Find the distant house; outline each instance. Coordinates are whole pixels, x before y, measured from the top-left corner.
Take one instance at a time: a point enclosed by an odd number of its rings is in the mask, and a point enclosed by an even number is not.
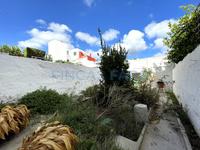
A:
[[[92,55],[85,52],[79,49],[75,48],[75,49],[69,45],[63,42],[57,40],[53,40],[48,43],[48,54],[51,55],[54,62],[58,60],[67,61],[72,63],[79,64],[89,67],[96,67],[96,59],[92,57]]]

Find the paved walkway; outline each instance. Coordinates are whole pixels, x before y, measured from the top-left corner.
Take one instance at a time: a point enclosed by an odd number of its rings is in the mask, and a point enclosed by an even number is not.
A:
[[[162,114],[160,121],[156,124],[148,124],[148,126],[145,133],[143,141],[141,145],[140,150],[188,150],[184,140],[183,133],[182,135],[181,128],[177,120],[177,117],[171,113],[169,114]],[[162,108],[163,104],[167,102],[167,99],[164,93],[160,93],[160,97],[161,109],[162,111]]]

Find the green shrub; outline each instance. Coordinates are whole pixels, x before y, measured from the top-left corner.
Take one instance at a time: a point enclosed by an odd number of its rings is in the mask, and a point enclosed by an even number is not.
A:
[[[93,85],[95,86],[91,86],[82,91],[81,90],[81,94],[85,97],[95,97],[96,93],[99,91],[100,87],[99,85]]]
[[[7,53],[10,55],[15,56],[23,56],[23,54],[21,52],[20,48],[16,46],[12,46],[4,45],[0,47],[0,52]]]
[[[28,48],[24,49],[24,57],[29,57],[29,58],[33,57],[44,58],[45,56],[45,51],[44,51],[34,48],[26,47]]]
[[[126,137],[133,140],[136,140],[140,134],[141,131],[144,125],[137,122],[136,121],[134,117],[134,105],[138,103],[137,101],[136,101],[138,97],[137,98],[138,93],[130,87],[124,86],[114,86],[110,87],[108,91],[109,91],[107,95],[106,94],[109,103],[106,108],[99,107],[103,105],[98,103],[98,99],[102,97],[98,97],[99,94],[98,94],[100,90],[98,85],[96,85],[85,89],[87,90],[82,92],[82,94],[86,97],[90,97],[93,102],[98,106],[98,108],[104,117],[108,118],[113,121],[111,121],[111,126],[116,133]]]
[[[99,148],[111,150],[113,149],[110,147],[114,147],[114,141],[111,145],[112,138],[114,134],[114,131],[111,126],[111,120],[107,118],[104,117],[97,119],[96,113],[97,113],[96,107],[89,101],[83,102],[77,101],[72,98],[73,97],[69,98],[69,96],[65,95],[66,96],[65,101],[65,103],[59,106],[58,113],[51,121],[57,120],[64,124],[66,124],[72,127],[80,139],[80,143],[78,145],[77,149],[80,150],[91,150],[89,149],[102,150]],[[106,144],[108,145],[107,141],[105,140],[111,137],[109,145],[110,144],[108,148],[105,148]]]
[[[200,38],[199,34],[200,28],[200,6],[198,6],[195,10],[195,6],[191,5],[186,5],[188,6],[182,6],[182,7],[186,12],[186,14],[182,17],[175,23],[173,24],[169,24],[170,30],[169,34],[168,32],[169,37],[167,37],[164,41],[165,45],[169,47],[168,58],[170,62],[178,63],[180,61],[184,59],[187,54],[192,52],[200,43]]]
[[[19,101],[20,104],[24,104],[31,110],[31,114],[51,114],[57,111],[59,105],[64,103],[64,97],[56,92],[57,91],[44,89],[40,89],[33,92],[27,94],[22,97]]]
[[[44,60],[47,61],[53,61],[53,59],[51,55],[45,55],[45,56]]]
[[[130,79],[130,74],[128,70],[129,66],[127,59],[126,61],[127,53],[128,53],[124,47],[123,49],[121,45],[110,47],[107,45],[105,43],[102,38],[101,31],[99,30],[100,37],[101,43],[102,52],[100,65],[99,70],[100,68],[101,74],[102,82],[104,86],[111,86],[116,85],[120,86],[129,83]]]
[[[157,89],[152,87],[152,82],[154,81],[153,79],[153,75],[152,71],[148,69],[144,69],[142,73],[134,79],[134,85],[132,85],[136,88],[135,92],[135,96],[136,96],[135,100],[140,103],[145,104],[149,107],[151,107],[159,101],[159,96],[158,91]]]
[[[110,109],[110,117],[113,121],[113,127],[118,135],[120,135],[135,141],[137,140],[143,128],[144,124],[145,123],[140,123],[135,120],[134,115],[134,110],[132,106],[128,104],[123,104],[119,107],[114,107]]]
[[[67,61],[59,60],[54,61],[57,63],[67,63]]]

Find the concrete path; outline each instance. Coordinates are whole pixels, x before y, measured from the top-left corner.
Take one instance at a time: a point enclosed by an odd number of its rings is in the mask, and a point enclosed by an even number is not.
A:
[[[156,124],[148,124],[143,140],[142,144],[141,145],[140,150],[189,150],[184,138],[185,138],[181,131],[182,131],[181,126],[180,126],[176,116],[177,115],[170,113],[166,114],[162,114],[160,121]],[[162,110],[162,106],[167,102],[167,99],[164,93],[160,93],[160,99],[161,108]]]
[[[35,126],[30,126],[23,130],[17,135],[12,136],[10,139],[5,141],[6,142],[1,141],[0,146],[0,150],[17,150],[21,145],[24,138],[30,135],[31,135],[32,132],[36,129],[37,129],[38,125],[33,125]]]

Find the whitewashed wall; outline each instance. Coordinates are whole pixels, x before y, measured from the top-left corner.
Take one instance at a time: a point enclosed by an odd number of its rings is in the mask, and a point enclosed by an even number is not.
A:
[[[173,71],[173,79],[175,82],[173,86],[173,90],[176,95],[185,108],[188,112],[188,114],[195,128],[199,135],[200,137],[200,44],[194,51],[186,56],[183,61],[179,62],[175,67]]]
[[[69,50],[69,49],[68,45],[59,41],[55,40],[51,41],[48,43],[48,54],[52,56],[53,61],[60,60],[67,61],[68,57],[67,59],[67,50]]]
[[[161,78],[164,81],[165,85],[165,89],[168,90],[172,90],[173,86],[172,72],[174,67],[174,64],[166,62],[165,61],[164,65],[159,67],[160,66],[155,67],[155,78],[153,84],[154,87],[158,86],[157,85],[157,80],[158,82]]]

